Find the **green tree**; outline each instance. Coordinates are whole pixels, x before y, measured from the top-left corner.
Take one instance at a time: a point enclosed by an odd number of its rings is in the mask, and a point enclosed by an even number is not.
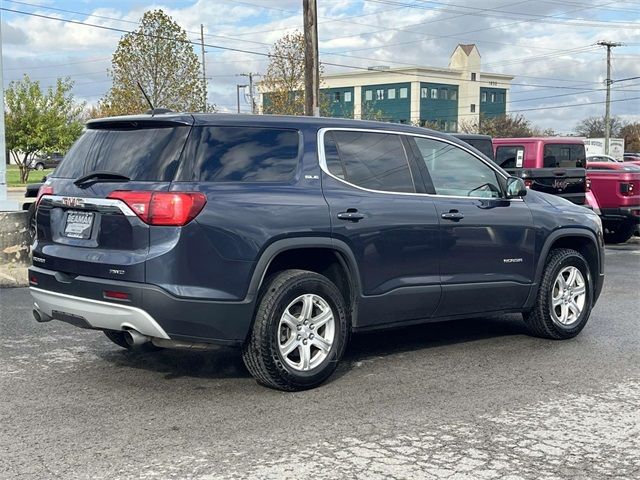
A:
[[[30,171],[29,166],[35,154],[45,154],[57,151],[65,152],[80,135],[83,127],[80,119],[85,105],[77,102],[71,92],[74,83],[67,79],[58,79],[55,86],[43,90],[38,81],[33,81],[25,74],[22,80],[11,82],[5,93],[5,120],[7,148],[20,171],[21,183],[27,183]]]
[[[575,132],[581,136],[589,138],[599,138],[605,136],[605,121],[604,117],[590,117],[583,120],[576,125]],[[617,117],[610,117],[610,137],[619,137],[623,122]]]
[[[154,107],[171,109],[177,111],[195,111],[212,110],[212,106],[204,106],[206,95],[201,73],[201,64],[184,30],[168,15],[162,9],[144,12],[138,30],[126,34],[122,37],[112,58],[112,66],[109,72],[112,79],[112,87],[94,112],[100,116],[144,113],[150,108],[138,86],[138,81],[149,97]]]

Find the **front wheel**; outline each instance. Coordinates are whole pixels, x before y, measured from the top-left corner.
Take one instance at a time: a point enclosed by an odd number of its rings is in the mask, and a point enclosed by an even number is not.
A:
[[[325,277],[314,272],[299,270],[285,270],[269,278],[262,289],[251,333],[243,348],[243,359],[247,368],[260,384],[273,388],[288,391],[301,390],[316,387],[333,373],[345,349],[349,329],[344,298],[334,284]]]
[[[591,276],[588,264],[580,253],[572,249],[559,248],[552,250],[549,254],[541,280],[535,305],[532,311],[525,314],[524,319],[533,335],[551,339],[566,339],[574,337],[583,329],[589,318],[592,306],[592,293]]]
[[[35,165],[35,169],[39,171],[45,170],[44,169],[44,164],[40,163],[38,163]]]

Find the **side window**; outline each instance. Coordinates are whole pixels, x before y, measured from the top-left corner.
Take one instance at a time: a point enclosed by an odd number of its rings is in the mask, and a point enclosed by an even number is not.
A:
[[[435,140],[416,137],[415,142],[428,170],[436,194],[442,195],[468,197],[497,198],[501,196],[501,191],[496,173],[493,169],[477,158],[456,146]]]
[[[382,191],[415,193],[415,189],[408,161],[400,137],[394,134],[351,131],[334,131],[325,133],[324,141],[326,162],[331,174],[363,188]]]
[[[520,168],[523,166],[524,152],[524,147],[520,146],[499,146],[496,150],[496,163],[501,167],[506,169],[515,168]]]
[[[235,182],[287,182],[293,179],[298,166],[299,147],[300,139],[298,131],[290,129],[244,127],[220,127],[211,126],[195,128],[192,134],[192,149],[193,167],[183,174],[182,181]]]

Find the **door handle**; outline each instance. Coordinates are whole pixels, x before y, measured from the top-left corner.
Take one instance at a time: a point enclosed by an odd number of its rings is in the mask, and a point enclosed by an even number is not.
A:
[[[458,221],[464,218],[464,215],[456,210],[449,211],[451,212],[441,214],[441,218],[448,220],[454,221]]]
[[[365,217],[362,213],[360,213],[355,209],[349,209],[345,212],[341,212],[337,214],[337,218],[343,220],[351,221],[353,222],[357,222]]]

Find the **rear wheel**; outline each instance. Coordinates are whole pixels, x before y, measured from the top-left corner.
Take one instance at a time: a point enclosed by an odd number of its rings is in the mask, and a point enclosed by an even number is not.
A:
[[[566,339],[574,337],[583,329],[587,322],[592,308],[592,292],[591,277],[588,264],[580,253],[571,249],[560,248],[551,251],[547,260],[539,288],[535,307],[532,311],[524,315],[524,319],[533,335],[545,338],[556,339]]]
[[[630,239],[633,235],[636,227],[635,223],[630,221],[623,221],[616,224],[608,225],[610,224],[605,225],[604,239],[606,243],[616,244],[620,243],[624,243]]]
[[[268,279],[261,292],[252,331],[243,348],[243,360],[248,369],[258,382],[268,387],[289,391],[308,389],[319,385],[333,373],[345,349],[348,333],[348,323],[344,298],[334,284],[325,277],[316,273],[302,270],[285,270]]]
[[[44,164],[42,163],[38,163],[35,165],[35,169],[40,171],[44,170]]]

